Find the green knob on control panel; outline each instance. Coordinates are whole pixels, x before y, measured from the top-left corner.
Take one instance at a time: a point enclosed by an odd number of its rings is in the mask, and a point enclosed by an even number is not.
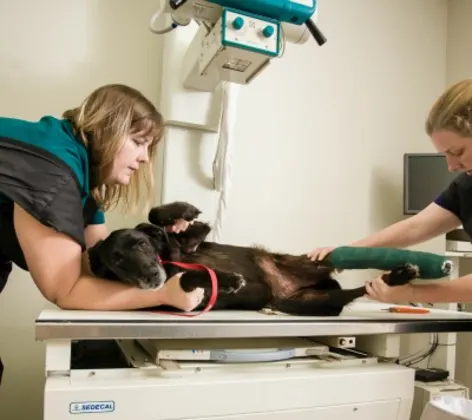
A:
[[[263,33],[264,37],[269,38],[274,34],[274,27],[269,25],[264,28]]]
[[[232,25],[234,29],[239,30],[243,27],[244,23],[244,21],[242,17],[238,17],[233,20]]]

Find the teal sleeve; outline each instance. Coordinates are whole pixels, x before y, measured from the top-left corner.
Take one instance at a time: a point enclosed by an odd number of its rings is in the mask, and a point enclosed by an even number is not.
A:
[[[97,210],[97,211],[92,218],[89,224],[95,225],[104,224],[105,222],[105,216],[103,211],[101,210]]]

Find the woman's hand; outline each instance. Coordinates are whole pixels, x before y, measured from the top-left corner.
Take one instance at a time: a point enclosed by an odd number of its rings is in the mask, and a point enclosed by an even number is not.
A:
[[[185,292],[180,285],[180,278],[183,273],[179,273],[168,280],[160,290],[163,294],[164,305],[169,305],[187,312],[194,310],[202,301],[204,296],[204,291],[202,288],[198,288],[191,292]]]
[[[312,251],[307,254],[307,257],[313,261],[321,261],[335,249],[335,247],[324,247],[322,248],[318,248]]]
[[[388,286],[382,278],[382,276],[379,276],[372,281],[366,284],[366,289],[367,293],[370,298],[380,302],[389,303],[394,303],[409,302],[413,301],[413,287],[410,283],[402,286]]]
[[[193,225],[194,220],[193,220],[189,222],[183,219],[178,219],[176,223],[174,225],[167,228],[166,229],[167,231],[175,233],[179,233],[185,231],[192,223]]]

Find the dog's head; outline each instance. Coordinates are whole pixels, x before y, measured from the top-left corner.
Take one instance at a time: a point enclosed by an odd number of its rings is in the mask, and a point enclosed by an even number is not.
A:
[[[160,260],[167,251],[168,245],[168,237],[164,229],[150,224],[143,223],[132,229],[119,229],[112,232],[108,237],[89,249],[90,262],[92,271],[99,276],[104,276],[110,273],[119,280],[142,289],[155,289],[161,287],[165,282],[167,278],[166,272]]]

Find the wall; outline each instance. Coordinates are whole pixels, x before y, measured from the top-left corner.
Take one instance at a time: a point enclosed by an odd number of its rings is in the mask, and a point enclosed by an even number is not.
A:
[[[446,78],[448,86],[462,79],[467,78],[472,76],[472,54],[470,53],[472,46],[472,27],[469,25],[472,18],[472,2],[465,0],[449,0],[448,5],[447,66]],[[457,336],[457,380],[463,383],[472,389],[472,360],[471,356],[472,340],[472,334],[468,333],[459,333]],[[462,259],[460,263],[460,275],[464,275],[472,273],[472,262],[468,259]],[[472,312],[472,304],[465,304],[465,311]]]
[[[432,102],[445,86],[446,3],[442,1],[423,1],[390,3],[362,0],[347,3],[337,0],[320,2],[318,25],[329,40],[321,49],[313,40],[302,46],[287,44],[284,59],[275,62],[250,87],[241,90],[238,107],[233,184],[222,241],[240,244],[261,243],[271,248],[303,253],[315,247],[342,244],[358,239],[402,218],[402,161],[404,152],[433,151],[423,129],[425,117]],[[185,156],[184,165],[168,166],[165,173],[164,200],[189,199],[206,210],[202,218],[214,219],[216,195],[208,189],[217,136],[195,132],[187,133],[180,129],[170,129],[167,144],[168,162]],[[345,273],[345,281],[359,282],[367,278],[364,272]]]
[[[329,40],[321,49],[311,40],[303,46],[287,45],[284,59],[275,62],[247,89],[242,89],[239,98],[232,189],[221,241],[239,244],[262,244],[275,250],[304,253],[316,247],[350,243],[402,219],[402,197],[403,153],[408,152],[429,152],[434,151],[424,131],[424,121],[430,106],[446,85],[446,66],[447,1],[423,1],[390,3],[362,0],[348,3],[334,0],[320,3],[318,25]],[[218,136],[170,128],[166,149],[166,161],[174,162],[184,155],[186,164],[166,167],[164,182],[164,200],[189,199],[204,210],[203,218],[214,221],[217,195],[209,189],[213,159]],[[428,345],[429,334],[416,334],[402,337],[402,354],[412,354]],[[339,276],[344,287],[354,287],[373,277],[375,271],[349,271]],[[440,237],[411,248],[443,253],[444,238]]]
[[[237,145],[235,153],[233,186],[222,241],[238,244],[260,243],[272,249],[304,253],[315,247],[346,243],[369,234],[401,218],[402,176],[402,153],[432,150],[423,131],[423,121],[431,103],[444,87],[446,50],[446,2],[442,0],[379,2],[375,0],[320,1],[319,25],[329,42],[320,49],[311,39],[305,46],[288,45],[283,59],[274,62],[262,77],[241,92],[238,110]],[[147,24],[157,2],[149,0],[131,8],[126,1],[87,1],[65,6],[64,2],[49,0],[28,16],[19,7],[29,7],[25,0],[16,0],[0,4],[0,34],[3,39],[14,39],[14,43],[0,45],[2,64],[0,68],[0,114],[36,118],[46,113],[59,114],[64,108],[75,104],[91,89],[99,84],[118,81],[135,85],[156,101],[159,94],[159,39],[147,32]],[[0,414],[9,420],[40,419],[43,373],[43,346],[33,342],[33,320],[45,303],[26,274],[17,270],[0,300],[0,351],[8,369],[0,395]],[[166,173],[164,198],[190,200],[205,209],[204,217],[211,221],[214,215],[214,195],[208,189],[216,137],[170,129],[166,140],[168,161],[180,163]],[[343,283],[348,287],[369,278],[369,273],[351,272],[342,274]],[[12,392],[20,392],[26,404],[16,405]],[[122,225],[121,218],[114,216],[110,228]],[[431,243],[431,249],[439,249],[437,243]]]
[[[159,98],[161,61],[159,55],[162,39],[148,31],[148,21],[158,6],[155,0],[139,0],[139,6],[130,7],[130,2],[113,0],[66,2],[59,0],[43,0],[39,8],[35,2],[24,0],[0,1],[0,61],[0,114],[36,120],[44,114],[60,115],[66,108],[77,105],[92,90],[102,84],[117,82],[129,84],[141,90],[155,103]],[[0,297],[0,353],[6,366],[4,383],[0,389],[0,418],[11,420],[29,419],[34,420],[42,419],[42,390],[44,374],[44,349],[42,344],[34,342],[34,319],[46,303],[26,273],[16,268],[6,289]],[[124,218],[117,213],[108,216],[110,229],[122,225]],[[125,222],[133,224],[136,220],[128,217]],[[14,397],[14,393],[20,393],[21,397]]]

